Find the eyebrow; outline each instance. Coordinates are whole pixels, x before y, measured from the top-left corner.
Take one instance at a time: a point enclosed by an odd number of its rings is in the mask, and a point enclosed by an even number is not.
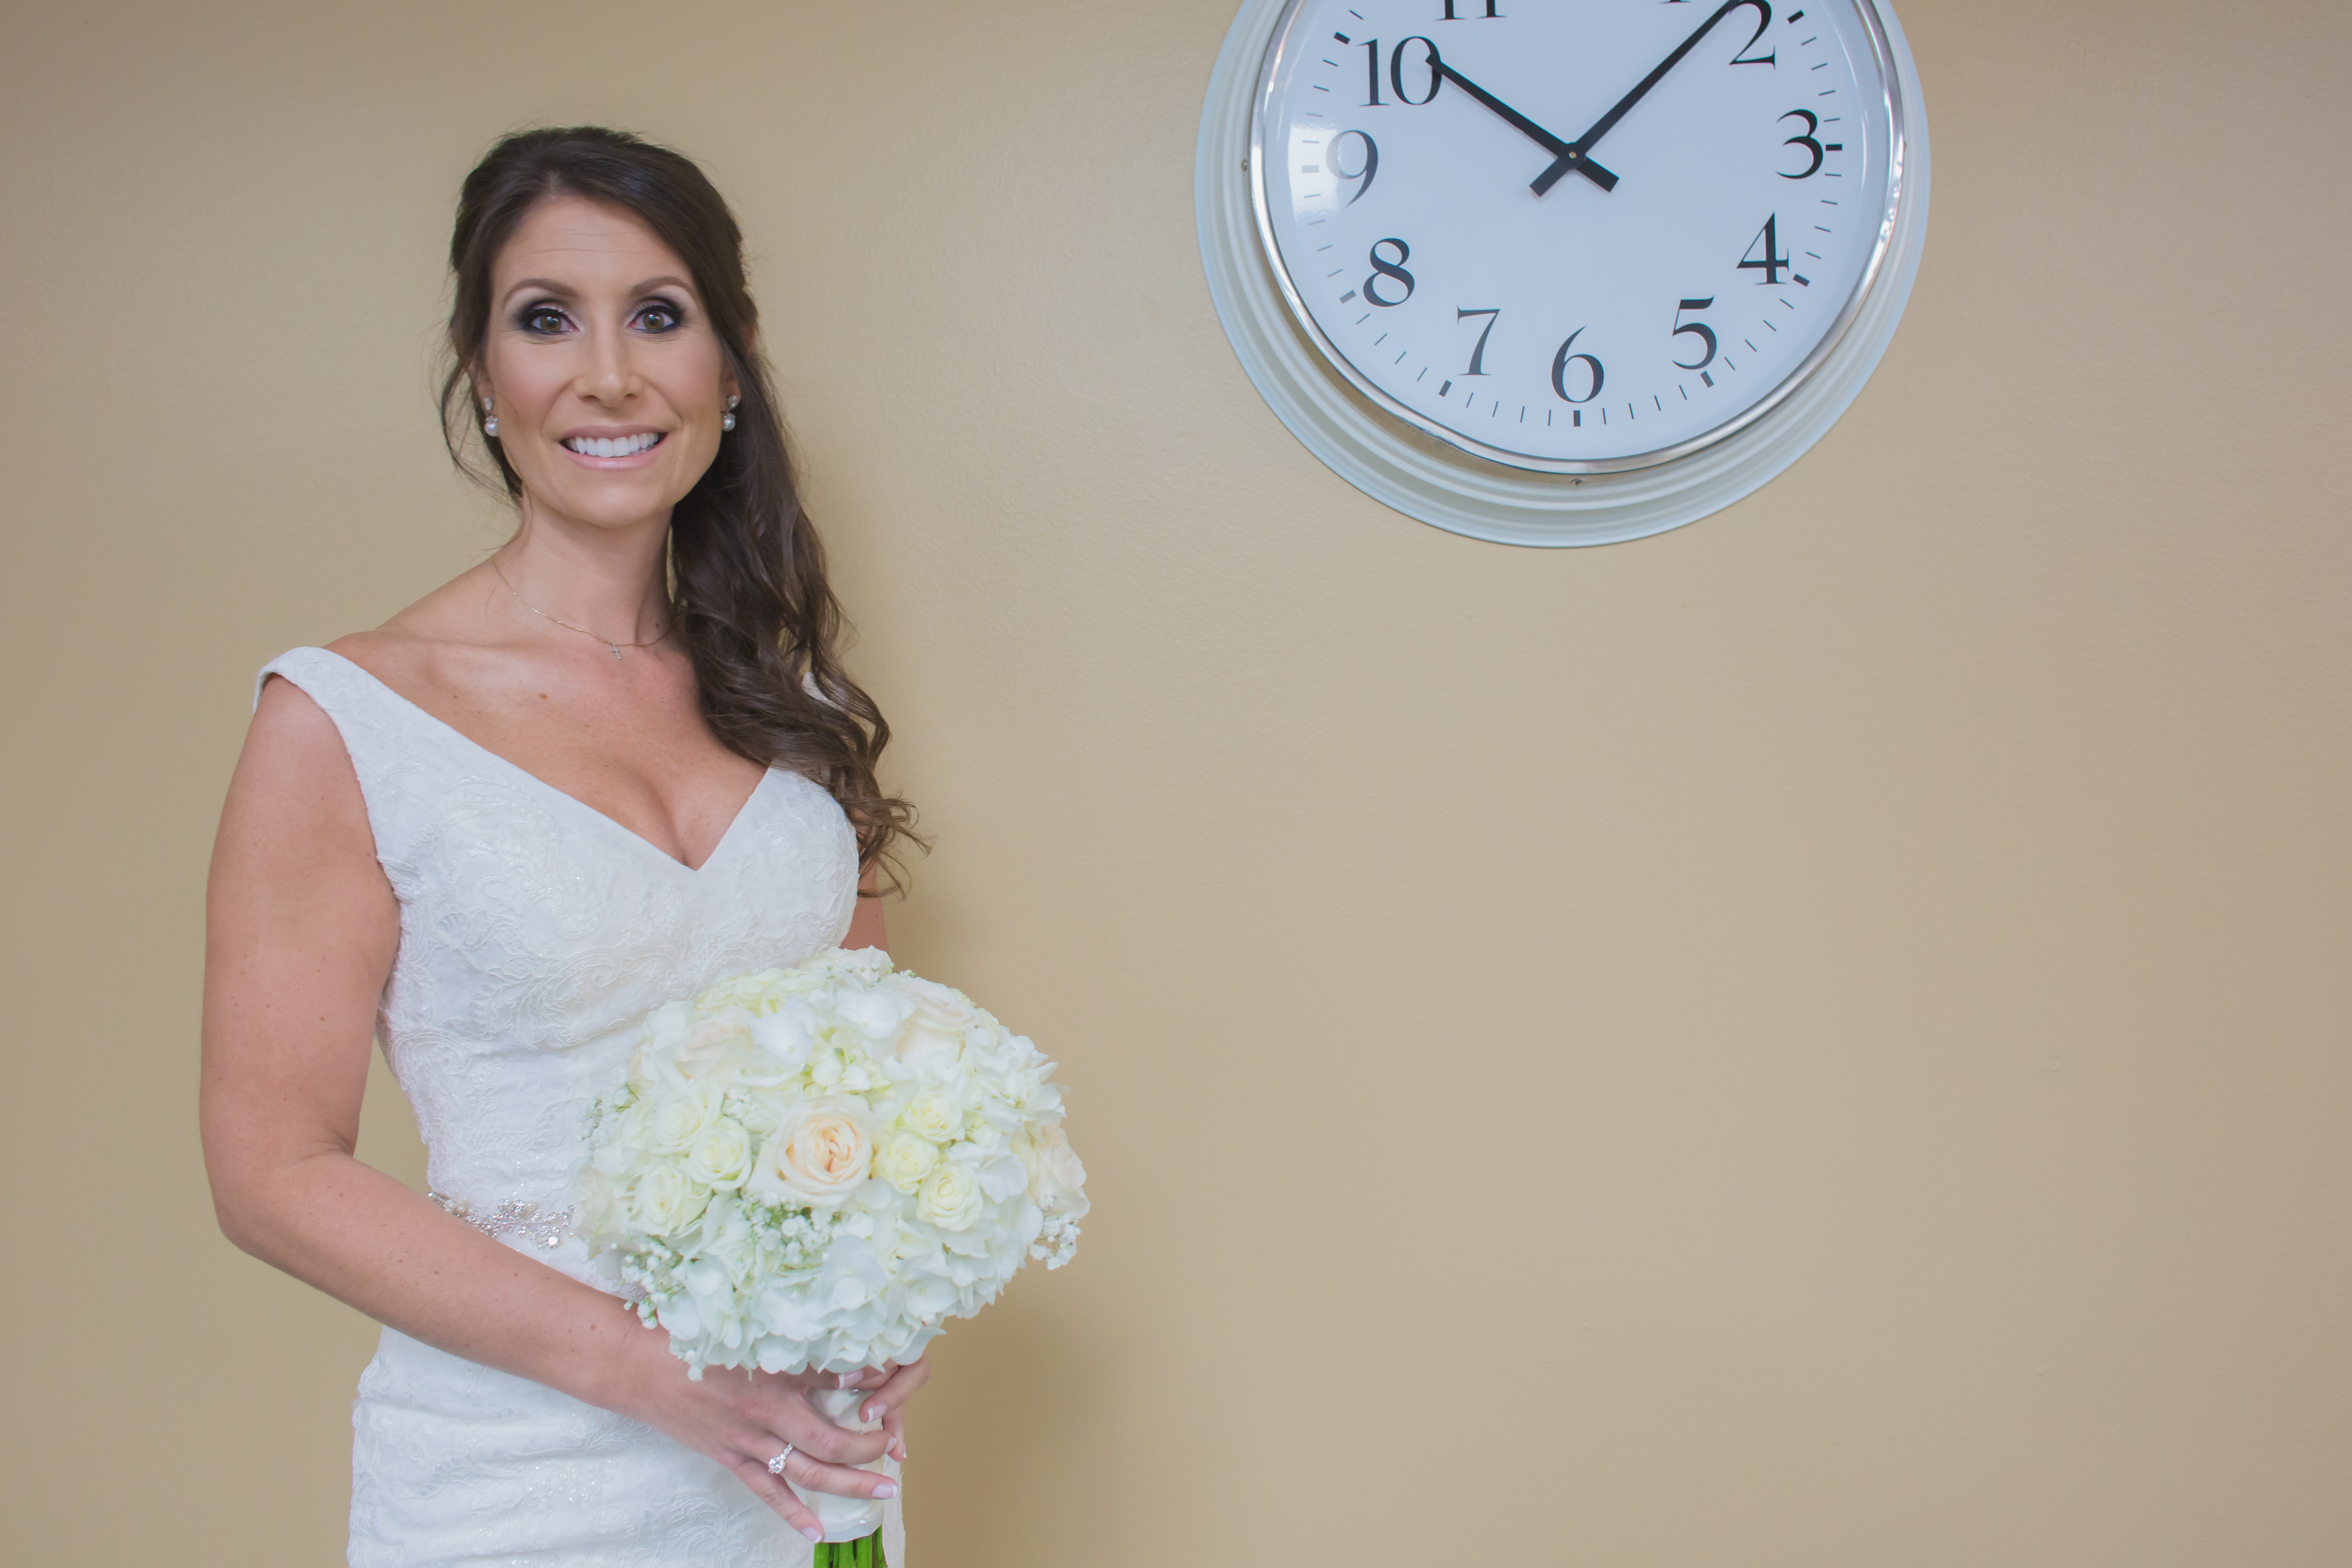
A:
[[[576,297],[573,289],[554,279],[541,278],[527,278],[515,281],[502,297],[502,303],[519,293],[536,290],[568,300]],[[664,287],[675,288],[693,295],[693,287],[683,279],[666,274],[639,282],[630,291],[633,297],[638,297]]]

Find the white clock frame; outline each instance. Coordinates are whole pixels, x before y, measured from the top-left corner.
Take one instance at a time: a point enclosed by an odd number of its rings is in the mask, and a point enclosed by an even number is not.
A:
[[[1273,411],[1312,454],[1352,485],[1403,514],[1473,539],[1530,546],[1576,546],[1624,542],[1676,528],[1721,510],[1771,480],[1820,439],[1856,397],[1893,338],[1915,279],[1928,213],[1928,141],[1916,65],[1890,6],[1880,0],[1853,0],[1883,47],[1889,116],[1888,204],[1874,253],[1853,298],[1809,358],[1724,433],[1654,455],[1641,468],[1593,465],[1586,472],[1547,471],[1486,459],[1421,427],[1324,352],[1270,249],[1257,180],[1257,110],[1267,72],[1269,48],[1300,0],[1244,0],[1219,54],[1204,101],[1195,166],[1196,223],[1212,299],[1238,359]]]

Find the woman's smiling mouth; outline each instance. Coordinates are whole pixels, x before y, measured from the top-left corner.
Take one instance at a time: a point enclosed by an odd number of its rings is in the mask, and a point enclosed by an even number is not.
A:
[[[579,436],[566,438],[561,443],[567,449],[584,457],[609,458],[631,457],[650,449],[666,438],[662,433],[641,432],[626,436],[609,438]]]

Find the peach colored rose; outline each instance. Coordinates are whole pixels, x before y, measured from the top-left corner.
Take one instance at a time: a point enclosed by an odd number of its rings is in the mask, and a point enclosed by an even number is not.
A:
[[[878,1126],[869,1109],[857,1098],[843,1095],[818,1095],[799,1101],[762,1145],[746,1190],[751,1196],[820,1210],[838,1208],[869,1175]]]

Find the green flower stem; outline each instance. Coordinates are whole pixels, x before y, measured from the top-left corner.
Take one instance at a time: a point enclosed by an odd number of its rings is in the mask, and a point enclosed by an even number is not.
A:
[[[887,1568],[887,1561],[880,1532],[877,1531],[866,1537],[848,1542],[816,1543],[813,1554],[813,1568]]]

